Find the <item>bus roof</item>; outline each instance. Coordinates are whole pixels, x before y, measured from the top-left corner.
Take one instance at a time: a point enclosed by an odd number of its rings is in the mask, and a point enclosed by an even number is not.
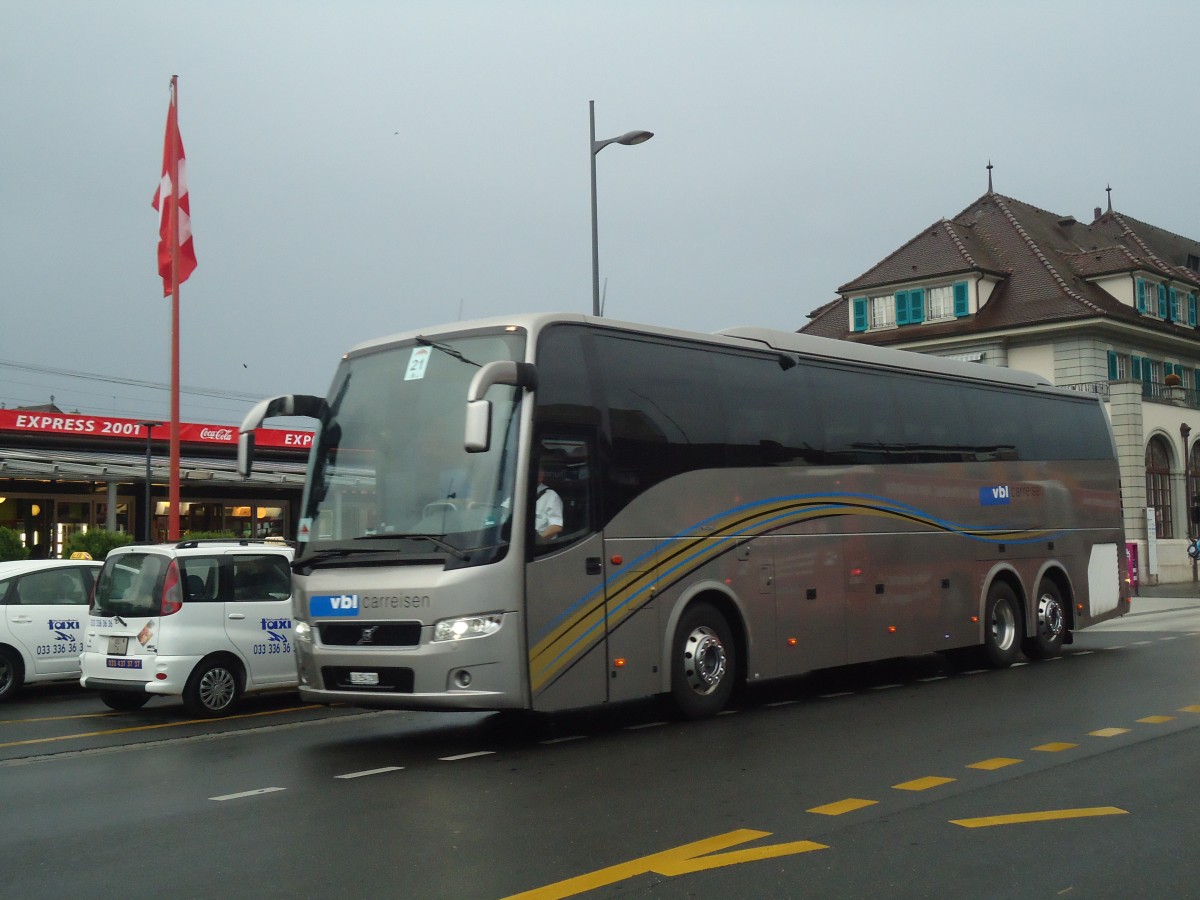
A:
[[[766,348],[807,358],[856,363],[869,366],[1036,388],[1053,387],[1052,382],[1037,374],[1005,367],[990,366],[907,351],[784,331],[746,326],[728,328],[713,334],[694,332],[577,313],[526,313],[504,317],[455,322],[376,338],[357,345],[347,352],[347,357],[375,351],[422,336],[432,338],[473,331],[516,326],[534,333],[551,324],[562,323],[582,324],[646,334],[680,338],[726,346],[761,349]]]

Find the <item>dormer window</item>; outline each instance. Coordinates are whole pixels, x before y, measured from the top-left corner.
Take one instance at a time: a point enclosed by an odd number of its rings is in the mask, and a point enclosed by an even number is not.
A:
[[[1142,278],[1135,278],[1135,302],[1137,310],[1142,314],[1167,321],[1193,326],[1197,326],[1197,298],[1195,292],[1183,292],[1172,286]]]
[[[937,321],[943,321],[965,316],[970,314],[969,285],[965,280],[951,284],[903,289],[891,293],[852,299],[850,304],[851,314],[851,329],[856,332],[873,331]]]

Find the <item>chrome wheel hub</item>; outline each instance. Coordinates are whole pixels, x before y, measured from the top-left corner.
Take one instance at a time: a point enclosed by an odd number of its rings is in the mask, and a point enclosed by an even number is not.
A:
[[[684,650],[684,670],[689,685],[698,695],[707,695],[715,691],[720,684],[727,670],[727,655],[724,647],[716,633],[708,626],[698,626],[688,637]]]

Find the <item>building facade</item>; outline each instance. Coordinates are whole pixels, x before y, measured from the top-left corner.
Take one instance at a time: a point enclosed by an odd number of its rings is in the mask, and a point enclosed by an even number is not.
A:
[[[16,530],[33,558],[59,558],[66,540],[75,532],[99,528],[130,533],[138,540],[166,541],[168,532],[169,428],[166,423],[147,423],[142,420],[68,413],[50,406],[33,409],[0,409],[0,526]],[[261,428],[256,434],[256,470],[248,480],[236,473],[237,428],[232,426],[180,423],[180,533],[221,531],[248,537],[280,536],[294,538],[311,432]]]
[[[1127,539],[1136,544],[1141,582],[1192,580],[1196,572],[1186,547],[1200,524],[1200,243],[1113,211],[1096,208],[1091,223],[1057,215],[990,190],[954,217],[933,223],[868,271],[838,288],[839,297],[814,311],[801,332],[1032,371],[1063,387],[1098,393],[1104,399],[1118,447]]]

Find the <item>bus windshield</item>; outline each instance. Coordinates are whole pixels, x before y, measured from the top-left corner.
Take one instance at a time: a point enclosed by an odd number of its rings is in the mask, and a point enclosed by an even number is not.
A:
[[[516,330],[455,336],[417,339],[346,358],[337,372],[312,451],[300,525],[301,551],[296,562],[353,558],[353,564],[428,561],[431,556],[443,556],[448,567],[483,564],[501,558],[508,545],[510,502],[514,484],[521,389],[495,385],[486,397],[493,404],[491,446],[487,452],[469,453],[463,447],[468,384],[482,365],[495,360],[524,360],[525,334]]]

